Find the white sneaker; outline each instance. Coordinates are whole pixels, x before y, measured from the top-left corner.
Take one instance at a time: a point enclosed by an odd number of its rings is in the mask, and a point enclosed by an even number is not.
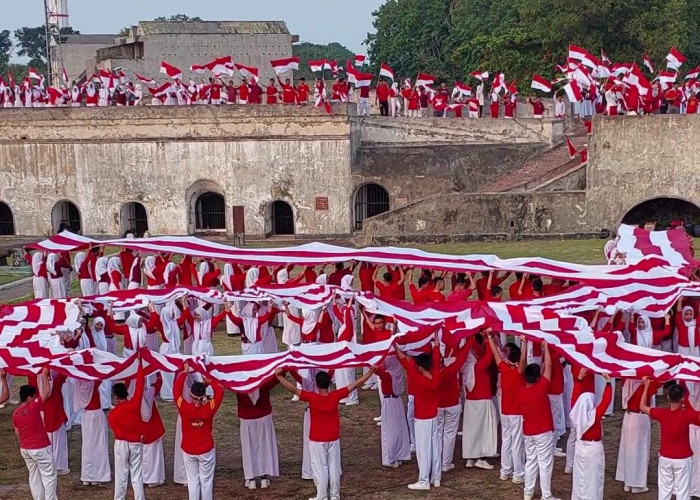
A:
[[[466,462],[465,467],[469,468],[473,468],[475,465],[475,461],[471,459],[468,459]]]
[[[355,400],[351,400],[344,404],[347,406],[352,406],[360,404],[358,399],[353,399]]]
[[[571,474],[572,472],[572,467],[570,466],[565,466],[564,473],[567,474]]]
[[[381,416],[379,417],[375,417],[372,419],[376,422],[380,422],[381,420]]]
[[[631,487],[630,487],[626,485],[624,487],[624,492],[629,493],[631,491]]]
[[[450,464],[443,468],[442,471],[443,473],[448,472],[454,469],[455,467],[454,463],[450,463]]]
[[[563,448],[556,446],[558,447],[553,448],[556,450],[554,451],[562,452],[564,451]]]
[[[552,496],[546,498],[544,497],[542,497],[542,500],[561,500],[560,498]]]
[[[257,488],[256,481],[254,480],[247,480],[245,483],[245,487],[251,490],[255,490]]]
[[[270,484],[270,480],[268,479],[261,479],[261,487],[262,489],[269,488]]]
[[[408,489],[413,490],[425,491],[430,490],[430,484],[428,483],[423,483],[417,482],[408,485]]]
[[[393,462],[395,463],[387,464],[381,464],[385,467],[392,468],[397,468],[400,466],[399,462]]]
[[[299,397],[296,395],[294,395],[291,399],[291,401],[295,401],[293,402],[299,401]]]
[[[533,500],[533,494],[524,494],[524,500]]]
[[[416,449],[415,448],[415,444],[410,444],[410,451],[411,453],[415,453]]]
[[[522,477],[513,477],[512,482],[514,484],[524,484],[524,478]]]
[[[495,467],[484,460],[480,459],[475,462],[474,466],[478,468],[486,470],[490,470],[495,469],[493,468]]]
[[[500,474],[500,477],[499,477],[501,481],[507,481],[511,479],[510,475],[504,474]]]
[[[60,476],[68,475],[70,473],[70,469],[67,469],[63,470],[59,470],[57,471],[57,475]]]
[[[563,458],[564,458],[568,455],[563,451],[555,449],[553,453],[554,457]]]
[[[633,494],[637,494],[644,493],[649,491],[649,488],[647,487],[642,488],[632,487],[629,492]]]
[[[441,484],[440,480],[435,480],[437,481],[433,481],[432,484],[433,487],[438,488],[442,485]]]

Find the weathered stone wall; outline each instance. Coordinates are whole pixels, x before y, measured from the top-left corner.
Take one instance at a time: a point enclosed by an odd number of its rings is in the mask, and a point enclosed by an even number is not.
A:
[[[454,194],[433,196],[419,202],[365,220],[364,225],[365,242],[417,242],[435,239],[466,239],[493,236],[518,237],[524,235],[548,235],[552,237],[589,232],[585,215],[585,192],[559,192],[553,193]]]
[[[597,227],[614,229],[630,209],[647,200],[660,197],[671,197],[678,198],[700,205],[700,171],[698,160],[700,156],[700,115],[653,115],[645,116],[598,117],[594,119],[592,136],[589,142],[589,164],[587,176],[587,206],[588,220],[594,222]]]
[[[140,201],[146,206],[151,234],[183,234],[192,230],[194,202],[186,195],[203,191],[197,185],[218,186],[226,201],[228,232],[232,231],[231,206],[244,206],[247,235],[266,234],[265,206],[275,200],[287,200],[294,209],[297,234],[346,235],[351,231],[350,129],[347,114],[337,110],[332,116],[313,108],[223,107],[197,106],[193,107],[4,110],[0,128],[0,169],[3,175],[0,197],[14,211],[17,235],[39,235],[51,232],[51,209],[59,200],[70,200],[80,208],[84,234],[119,234],[119,209],[127,201]],[[316,210],[316,196],[328,197],[328,210]]]

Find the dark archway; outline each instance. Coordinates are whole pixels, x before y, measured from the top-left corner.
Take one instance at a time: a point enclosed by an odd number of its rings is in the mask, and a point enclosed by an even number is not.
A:
[[[290,204],[284,201],[278,200],[271,203],[270,218],[270,222],[271,234],[276,236],[281,235],[295,235],[294,213]]]
[[[371,217],[381,214],[390,210],[390,206],[389,195],[385,188],[377,184],[369,183],[360,187],[357,191],[354,198],[354,208],[355,219],[354,224],[355,230],[361,230],[365,219]]]
[[[14,221],[12,212],[10,208],[6,203],[0,202],[0,236],[10,236],[15,234]]]
[[[145,232],[149,230],[147,211],[144,205],[138,202],[128,202],[123,204],[120,210],[120,231],[122,236],[125,237],[127,233],[131,232],[135,237],[142,237]]]
[[[667,229],[673,221],[682,221],[685,225],[689,224],[696,225],[700,224],[700,208],[693,203],[677,198],[661,197],[642,202],[631,209],[627,213],[622,219],[622,223],[632,225],[643,226],[648,223],[656,223],[656,229]]]
[[[197,231],[216,230],[226,230],[226,213],[225,200],[223,195],[213,192],[205,192],[198,196],[195,205],[195,228]]]
[[[54,233],[58,233],[63,230],[67,230],[76,234],[80,234],[82,229],[81,218],[80,212],[77,206],[69,200],[63,200],[56,203],[53,208],[51,213],[52,225]]]

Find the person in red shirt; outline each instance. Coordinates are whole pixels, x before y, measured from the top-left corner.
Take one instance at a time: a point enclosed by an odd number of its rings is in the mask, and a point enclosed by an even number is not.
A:
[[[101,387],[106,382],[75,380],[74,388],[75,394],[75,411],[82,411],[81,426],[82,441],[80,479],[84,486],[93,486],[111,482],[111,474],[109,456],[108,427],[107,419],[102,409],[101,394]]]
[[[185,364],[182,371],[176,378],[173,389],[176,407],[181,420],[182,436],[181,448],[183,452],[190,499],[212,500],[213,496],[213,485],[216,462],[216,453],[214,441],[212,436],[213,420],[223,401],[224,391],[222,387],[217,384],[211,385],[213,396],[209,397],[206,392],[209,379],[193,383],[190,390],[191,401],[187,401],[183,396],[185,380],[189,371],[189,366]]]
[[[432,99],[433,108],[435,117],[445,117],[449,98],[448,91],[444,82],[443,82],[442,86],[436,91]]]
[[[418,283],[418,288],[413,283],[413,269],[410,269],[407,277],[409,284],[409,290],[413,301],[415,305],[419,305],[428,302],[428,296],[430,292],[429,279],[424,275],[419,278]]]
[[[41,414],[44,408],[44,401],[49,397],[49,389],[48,370],[44,369],[37,377],[37,384],[40,389],[39,395],[35,386],[27,385],[20,386],[20,404],[12,415],[12,425],[19,442],[20,453],[26,464],[29,472],[29,486],[33,499],[57,500],[57,473],[50,443]]]
[[[471,342],[467,342],[464,346],[455,353],[455,357],[448,358],[446,351],[446,356],[443,360],[440,376],[440,383],[438,389],[439,396],[437,420],[437,428],[438,436],[442,441],[442,472],[446,472],[455,468],[453,461],[454,457],[454,452],[462,407],[460,403],[461,390],[460,373],[471,349]]]
[[[414,88],[411,92],[409,88],[409,96],[407,109],[408,111],[408,116],[411,117],[416,118],[420,116],[420,105],[421,94]]]
[[[649,416],[641,412],[640,408],[641,400],[645,388],[641,381],[631,379],[627,379],[624,383],[622,391],[623,406],[627,408],[623,420],[621,432],[615,480],[624,482],[624,492],[638,494],[648,491],[647,476],[650,452],[651,429]],[[662,385],[660,382],[652,382],[648,392],[646,404],[651,407],[651,398]]]
[[[553,438],[554,446],[554,457],[566,457],[566,453],[562,449],[557,446],[559,440],[566,432],[566,418],[564,412],[564,371],[561,357],[557,352],[550,352],[552,362],[551,373],[551,380],[549,386],[548,393],[554,426]]]
[[[403,295],[404,290],[405,276],[402,268],[399,268],[399,277],[396,281],[393,273],[388,271],[383,274],[384,283],[377,281],[376,275],[377,276],[379,268],[377,267],[375,270],[373,278],[379,297],[383,299],[396,300],[403,300],[404,294]]]
[[[354,270],[356,263],[352,261],[347,268],[343,262],[339,262],[335,264],[335,270],[329,276],[327,280],[327,285],[341,286],[341,282],[344,276],[352,274]]]
[[[62,392],[62,388],[66,381],[65,375],[54,372],[49,375],[50,391],[49,396],[45,399],[43,405],[44,421],[44,425],[52,447],[52,452],[58,475],[65,475],[70,473],[68,455],[68,442],[66,424],[69,421],[64,408],[64,400]]]
[[[686,107],[686,114],[697,114],[698,112],[698,104],[699,104],[697,95],[694,93],[690,93],[690,95],[687,100]]]
[[[389,101],[391,90],[386,81],[382,79],[378,84],[375,91],[376,93],[375,102],[380,107],[380,116],[389,116]]]
[[[248,104],[249,95],[250,93],[250,89],[248,84],[246,78],[242,78],[240,86],[238,88],[238,103],[242,105]]]
[[[603,433],[602,420],[604,413],[612,398],[612,388],[609,375],[603,374],[606,384],[601,401],[596,407],[595,402],[595,395],[591,393],[586,393],[579,398],[571,411],[571,419],[576,431],[577,440],[574,461],[572,498],[598,500],[603,500],[605,477],[605,457],[602,440]]]
[[[144,491],[142,466],[143,442],[145,431],[144,424],[141,417],[141,408],[144,391],[145,379],[140,356],[139,357],[139,365],[134,395],[130,399],[126,383],[117,383],[113,385],[114,407],[108,417],[108,423],[114,434],[114,454],[115,500],[125,500],[129,479],[133,490],[135,500],[145,500]]]
[[[381,414],[379,422],[381,429],[381,454],[382,466],[393,468],[399,467],[401,463],[411,461],[410,439],[406,413],[401,395],[403,388],[403,375],[401,366],[396,356],[392,353],[385,358],[384,365],[378,368],[376,374],[380,382],[379,387],[381,398]]]
[[[493,286],[500,286],[508,277],[511,274],[507,272],[501,275],[497,272],[491,271],[489,272],[482,272],[480,277],[475,284],[479,301],[480,300],[488,300],[488,293]]]
[[[443,293],[445,286],[444,279],[441,277],[436,277],[433,281],[434,284],[432,289],[428,291],[427,298],[427,302],[445,302],[445,297]]]
[[[517,403],[519,392],[524,384],[522,373],[526,364],[526,351],[520,349],[516,344],[505,344],[504,349],[508,354],[502,355],[495,343],[494,334],[488,333],[487,340],[500,373],[501,429],[501,460],[500,479],[505,481],[512,478],[513,484],[522,484],[524,480],[524,439],[522,431],[522,414]]]
[[[576,362],[572,362],[570,367],[572,384],[571,395],[568,408],[573,408],[580,396],[586,393],[595,393],[595,378],[593,374],[588,372],[586,368]],[[576,432],[573,426],[573,422],[569,422],[570,426],[570,430],[566,447],[566,455],[565,474],[572,474],[573,468],[576,439]]]
[[[379,266],[368,262],[361,262],[359,266],[358,275],[359,280],[360,284],[360,290],[366,292],[375,292],[375,277],[377,270]]]
[[[355,87],[359,90],[358,109],[358,116],[370,116],[370,88],[369,84],[358,87]]]
[[[700,328],[696,319],[693,307],[687,305],[683,307],[683,296],[677,300],[675,319],[675,325],[677,337],[677,352],[680,354],[694,356],[700,356]]]
[[[271,78],[269,84],[266,89],[266,104],[270,105],[277,104],[278,100],[278,90],[275,84],[275,80]]]
[[[297,91],[298,103],[300,105],[308,103],[310,92],[310,88],[306,82],[305,78],[301,77],[299,81],[300,82],[296,90]]]
[[[226,104],[235,104],[237,99],[237,88],[234,84],[233,80],[229,80],[228,84],[225,85],[226,93]]]
[[[448,302],[459,301],[467,301],[470,297],[472,293],[476,288],[476,286],[470,273],[469,278],[471,283],[468,287],[465,277],[460,277],[455,279],[452,286],[452,292],[448,295],[447,300]]]
[[[527,101],[532,105],[533,109],[533,118],[539,119],[543,118],[543,117],[545,111],[545,107],[541,100],[540,96],[536,96],[534,100],[531,98]]]
[[[340,441],[340,421],[338,407],[340,400],[348,397],[349,393],[357,389],[376,372],[378,366],[374,365],[364,375],[347,387],[334,391],[329,390],[332,379],[328,372],[318,371],[315,376],[318,393],[302,390],[286,379],[281,368],[277,368],[276,373],[277,378],[283,387],[303,401],[308,403],[310,416],[309,449],[312,472],[317,490],[316,500],[320,500],[340,497],[341,454]]]
[[[263,90],[259,84],[257,80],[254,80],[250,86],[249,91],[250,89],[248,101],[251,104],[262,104],[262,100]]]
[[[211,103],[216,105],[221,104],[221,100],[222,86],[220,80],[210,77],[209,81],[210,83],[209,88],[210,86],[210,99]]]
[[[407,383],[413,393],[414,399],[414,418],[416,459],[418,463],[419,473],[418,481],[407,486],[412,490],[429,490],[431,486],[439,487],[441,482],[442,462],[441,439],[437,432],[437,419],[439,400],[439,394],[437,390],[440,384],[440,353],[437,332],[433,340],[432,354],[423,353],[410,359],[400,350],[396,350],[397,355],[407,374]]]
[[[661,438],[658,467],[658,481],[659,499],[670,499],[674,492],[677,499],[690,499],[690,486],[693,451],[690,444],[690,425],[700,426],[700,412],[688,406],[683,405],[686,390],[681,385],[675,384],[668,389],[668,398],[670,403],[668,408],[652,408],[647,404],[651,382],[650,378],[644,377],[644,391],[641,399],[640,410],[654,420],[659,422]]]
[[[491,348],[486,348],[483,334],[477,334],[472,345],[471,360],[466,366],[467,374],[465,378],[465,384],[467,392],[464,403],[462,449],[462,457],[467,460],[466,467],[476,467],[488,470],[495,468],[484,459],[496,455],[498,438],[497,433],[498,423],[497,410],[494,404],[493,399],[490,370],[494,362],[493,354]],[[486,335],[490,335],[491,331],[487,331]]]
[[[278,78],[282,91],[282,102],[285,104],[298,104],[297,92],[295,88],[288,77],[283,84]]]
[[[551,479],[554,460],[553,449],[553,432],[554,428],[548,394],[548,390],[551,378],[551,358],[549,348],[546,342],[541,342],[544,353],[544,361],[542,371],[538,364],[530,364],[526,366],[524,372],[526,384],[520,391],[518,395],[518,400],[523,417],[523,433],[525,437],[526,458],[524,484],[524,500],[532,500],[539,472],[539,480],[543,499],[554,500],[551,490]],[[528,342],[524,339],[521,344],[521,349],[526,349]]]

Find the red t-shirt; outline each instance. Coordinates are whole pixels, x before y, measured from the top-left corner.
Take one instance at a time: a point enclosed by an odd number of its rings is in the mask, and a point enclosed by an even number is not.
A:
[[[434,348],[432,357],[431,374],[432,378],[428,378],[421,373],[412,359],[404,358],[399,358],[399,360],[406,370],[409,393],[413,394],[415,406],[414,413],[414,418],[419,419],[431,419],[437,416],[439,397],[437,389],[440,383],[439,349]]]
[[[492,392],[490,368],[493,361],[493,354],[490,348],[486,347],[484,353],[476,362],[474,366],[474,381],[475,381],[473,389],[466,394],[466,399],[471,400],[490,400],[493,396]]]
[[[108,423],[114,434],[115,440],[120,440],[132,443],[137,443],[141,442],[141,437],[144,433],[144,423],[141,418],[141,407],[143,396],[145,379],[140,369],[134,394],[130,399],[115,406],[108,415]]]
[[[430,291],[428,290],[418,289],[412,282],[409,286],[410,293],[412,298],[415,305],[419,305],[425,303],[429,301],[429,295]]]
[[[388,100],[390,92],[390,88],[389,87],[384,85],[381,85],[376,87],[376,94],[378,101],[383,102]]]
[[[210,87],[210,95],[211,99],[217,99],[217,100],[221,98],[221,91],[222,85],[218,83],[212,83]]]
[[[653,408],[650,412],[650,418],[659,422],[661,426],[661,438],[660,455],[666,458],[673,459],[683,459],[693,457],[693,451],[690,445],[689,430],[690,432],[690,425],[700,425],[700,412],[690,409],[680,409],[672,410],[669,408]]]
[[[633,412],[640,412],[641,399],[643,395],[644,389],[644,385],[640,384],[635,391],[629,398],[627,402],[627,410]],[[663,384],[653,381],[650,385],[646,403],[649,406],[651,399],[656,392]]]
[[[297,93],[299,101],[300,102],[307,102],[310,90],[308,85],[306,84],[302,84],[297,87]]]
[[[51,444],[48,438],[41,415],[43,408],[42,398],[38,396],[20,405],[13,413],[12,418],[13,426],[19,431],[20,449],[33,450],[46,448]]]
[[[445,301],[445,297],[442,293],[438,291],[433,289],[434,290],[429,290],[426,294],[427,298],[427,302],[443,302]]]
[[[64,409],[62,388],[66,380],[66,376],[59,374],[54,380],[50,395],[43,404],[44,418],[44,423],[47,433],[56,432],[61,426],[67,422],[67,417]]]
[[[612,399],[612,389],[611,385],[606,385],[601,401],[596,408],[595,419],[593,425],[584,433],[582,435],[581,439],[587,441],[601,441],[603,435],[602,418]]]
[[[459,373],[468,355],[469,349],[462,349],[456,359],[448,366],[442,369],[440,375],[440,381],[438,389],[439,397],[439,408],[448,408],[460,404],[460,380]]]
[[[498,366],[501,376],[501,413],[505,415],[521,415],[520,407],[518,403],[519,393],[524,385],[524,380],[518,369],[518,366],[501,361]]]
[[[239,97],[242,101],[247,101],[249,94],[249,90],[247,85],[243,84],[241,84],[238,89]]]
[[[182,437],[181,449],[189,455],[199,455],[210,452],[214,447],[214,443],[212,435],[212,430],[214,417],[222,402],[224,395],[223,389],[218,385],[213,385],[214,397],[207,403],[197,407],[194,402],[187,402],[182,395],[186,374],[182,373],[175,379],[174,390],[174,396],[181,419]]]
[[[595,381],[592,373],[587,373],[583,380],[579,381],[579,376],[582,366],[575,363],[571,367],[572,371],[573,385],[571,407],[574,406],[578,398],[582,393],[588,392],[595,393]]]
[[[399,284],[393,281],[387,284],[378,281],[376,284],[376,287],[379,297],[385,299],[397,300],[401,300],[399,291],[403,288],[403,284],[399,285]]]
[[[536,383],[522,387],[519,392],[518,399],[521,414],[523,415],[523,434],[527,436],[535,436],[550,431],[554,429],[550,403],[548,396],[549,381],[545,377],[541,377]]]
[[[310,423],[309,440],[316,442],[332,442],[338,440],[340,436],[340,420],[338,406],[340,400],[346,398],[349,394],[347,387],[330,392],[326,396],[316,393],[302,390],[299,399],[308,403],[310,414]]]
[[[564,379],[563,366],[562,366],[559,354],[552,351],[551,356],[552,365],[551,370],[551,377],[548,394],[555,395],[561,395],[564,391]]]
[[[458,290],[455,290],[451,292],[447,298],[447,302],[462,301],[467,301],[471,295],[472,291],[471,289],[462,289]]]
[[[370,87],[368,86],[363,86],[359,88],[360,92],[360,97],[363,98],[369,98],[370,92]]]
[[[359,275],[360,287],[361,291],[368,291],[373,292],[375,287],[373,279],[373,275],[376,268],[376,265],[370,265],[360,264],[358,274]]]

